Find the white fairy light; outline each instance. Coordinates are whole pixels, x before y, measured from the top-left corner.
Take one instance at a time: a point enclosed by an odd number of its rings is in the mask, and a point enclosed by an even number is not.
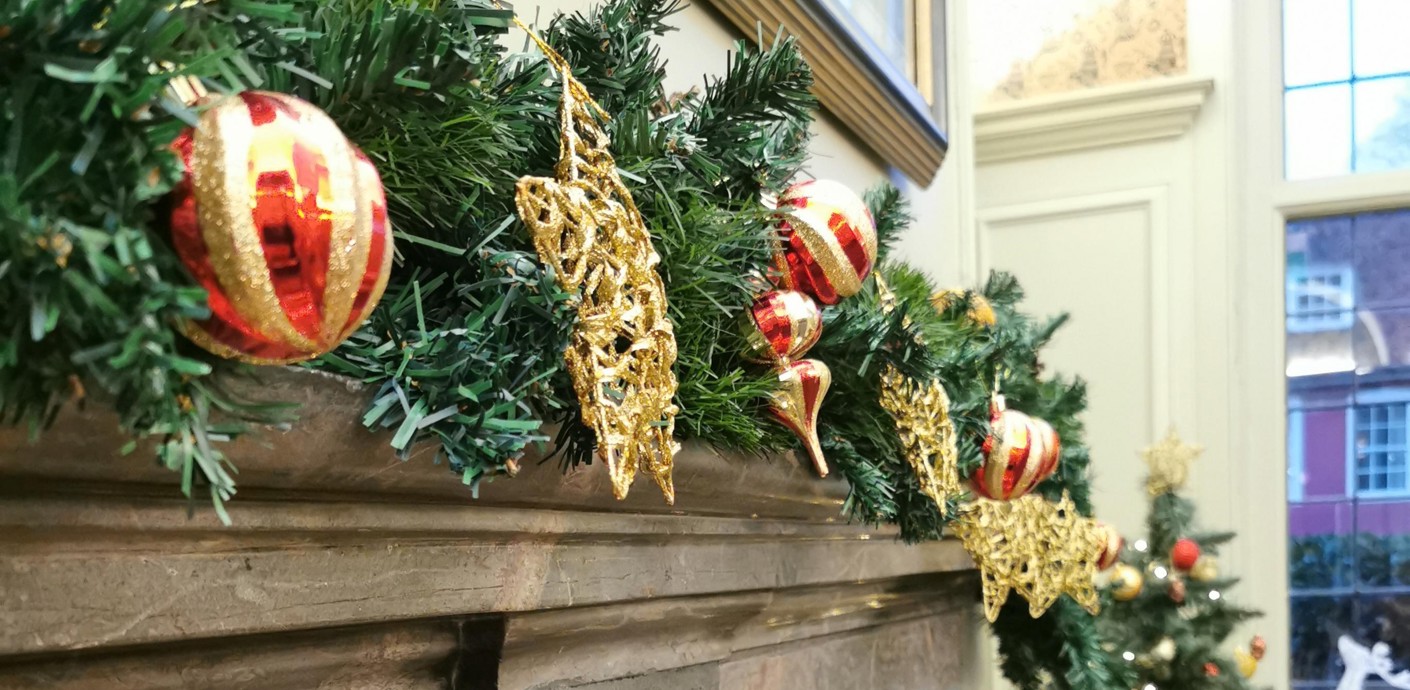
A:
[[[1156,566],[1153,571],[1153,573],[1157,579],[1165,579],[1168,575],[1168,571],[1162,566]]]
[[[1148,684],[1144,686],[1143,690],[1158,690],[1157,686],[1152,683],[1148,683]]]
[[[1208,595],[1210,600],[1215,601],[1220,600],[1221,596],[1220,592],[1216,590],[1211,590]]]
[[[1133,547],[1136,551],[1141,552],[1147,551],[1148,547],[1148,542],[1144,539],[1139,539],[1133,543]]]
[[[1134,653],[1130,651],[1126,651],[1122,653],[1122,658],[1127,661],[1134,661],[1136,657]]]

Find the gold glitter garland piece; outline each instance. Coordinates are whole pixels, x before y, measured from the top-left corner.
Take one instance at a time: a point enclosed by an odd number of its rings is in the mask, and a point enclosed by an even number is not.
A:
[[[986,617],[993,623],[1011,591],[1016,591],[1029,602],[1030,616],[1041,617],[1061,595],[1066,594],[1091,613],[1099,612],[1098,596],[1093,583],[1097,559],[1104,542],[1100,525],[1094,520],[1081,517],[1066,492],[1058,503],[1052,503],[1034,494],[1010,501],[979,500],[969,505],[954,527],[981,572]]]
[[[1202,453],[1202,447],[1184,443],[1172,428],[1162,441],[1144,450],[1142,455],[1149,468],[1149,475],[1146,483],[1148,494],[1153,497],[1183,488],[1187,481],[1190,463]]]
[[[947,498],[962,493],[957,466],[958,454],[955,428],[949,414],[949,398],[942,385],[934,379],[924,386],[908,378],[889,364],[881,374],[880,404],[893,418],[905,455],[919,482],[921,492],[935,502],[942,517],[948,517]]]
[[[668,318],[664,285],[656,270],[660,260],[632,196],[620,179],[601,123],[608,119],[560,55],[516,18],[515,23],[529,34],[564,81],[560,105],[560,158],[553,178],[523,176],[517,184],[516,203],[519,216],[528,227],[541,261],[555,271],[558,285],[579,295],[577,319],[564,359],[578,397],[583,420],[597,435],[597,454],[607,466],[616,499],[625,498],[639,468],[656,480],[669,504],[675,502],[672,476],[673,456],[678,447],[673,438],[677,381],[671,369],[678,353],[673,328]]]

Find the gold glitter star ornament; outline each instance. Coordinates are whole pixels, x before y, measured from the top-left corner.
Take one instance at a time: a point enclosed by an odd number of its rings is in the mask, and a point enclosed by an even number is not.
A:
[[[1064,593],[1094,615],[1099,611],[1098,596],[1093,583],[1098,557],[1106,542],[1102,530],[1095,520],[1081,517],[1066,493],[1058,503],[1052,503],[1035,494],[1008,501],[979,500],[969,505],[954,527],[981,572],[986,617],[993,622],[1012,591],[1028,600],[1030,615],[1035,618],[1042,616]]]
[[[1144,450],[1142,455],[1149,468],[1147,483],[1148,494],[1152,497],[1182,489],[1187,481],[1190,463],[1204,451],[1201,446],[1185,444],[1172,428],[1162,441]]]
[[[517,184],[517,212],[529,230],[541,261],[553,269],[560,287],[579,295],[577,318],[564,358],[580,404],[582,420],[595,431],[598,457],[606,463],[616,499],[625,498],[638,469],[645,471],[661,488],[669,505],[674,503],[672,472],[676,444],[673,438],[677,381],[671,369],[678,353],[662,281],[656,270],[660,260],[632,196],[619,177],[602,123],[608,118],[571,72],[566,61],[516,18],[516,23],[532,37],[563,81],[560,105],[560,158],[553,178],[523,176]]]

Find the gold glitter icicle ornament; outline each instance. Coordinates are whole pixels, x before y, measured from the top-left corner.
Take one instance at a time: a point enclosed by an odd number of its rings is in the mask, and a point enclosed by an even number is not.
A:
[[[1069,496],[1065,492],[1060,502],[1052,503],[1037,495],[1029,495],[1009,501],[978,500],[966,507],[954,528],[981,572],[986,617],[993,623],[1011,591],[1016,591],[1029,602],[1030,616],[1041,617],[1061,595],[1066,594],[1092,614],[1099,612],[1099,600],[1093,582],[1097,564],[1097,555],[1106,539],[1097,521],[1079,516]]]
[[[562,80],[560,115],[560,158],[553,178],[525,176],[518,181],[516,194],[517,212],[529,230],[541,261],[554,269],[560,287],[579,294],[577,320],[564,358],[578,397],[583,421],[596,433],[598,455],[607,466],[616,499],[625,498],[639,468],[651,476],[660,487],[668,504],[674,504],[673,457],[678,447],[673,437],[677,381],[671,369],[678,353],[674,332],[668,317],[664,285],[656,270],[660,260],[634,201],[618,174],[602,124],[608,117],[572,73],[565,59],[516,18],[514,23],[530,35]]]
[[[943,386],[936,379],[923,384],[906,377],[893,366],[888,365],[881,373],[880,405],[893,418],[905,456],[918,480],[921,492],[935,502],[942,517],[948,516],[947,498],[962,493],[957,465],[958,453],[956,432],[949,413],[950,400]],[[875,276],[882,311],[889,314],[896,308],[897,298],[879,271]]]
[[[893,417],[905,456],[917,478],[921,492],[935,502],[942,517],[948,515],[947,498],[962,493],[957,469],[958,453],[955,428],[949,414],[949,397],[938,381],[933,380],[923,385],[904,376],[894,366],[888,366],[881,374],[880,405]]]

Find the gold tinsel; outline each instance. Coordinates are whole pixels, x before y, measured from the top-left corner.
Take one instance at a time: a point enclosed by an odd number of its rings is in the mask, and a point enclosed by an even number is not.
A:
[[[956,432],[949,414],[950,401],[944,387],[935,379],[924,385],[906,377],[893,366],[888,365],[881,374],[880,405],[892,416],[903,447],[903,451],[917,478],[922,493],[934,501],[943,517],[948,515],[947,498],[961,493],[957,464],[958,458]],[[878,271],[875,276],[879,302],[884,313],[891,313],[897,306],[897,297]],[[910,322],[908,315],[903,323],[908,326]]]
[[[639,467],[657,482],[670,505],[674,502],[672,467],[676,445],[673,439],[677,382],[671,368],[678,354],[674,333],[668,317],[664,286],[656,270],[660,260],[632,196],[619,178],[602,123],[609,119],[574,76],[565,60],[516,18],[515,22],[531,36],[564,82],[560,104],[560,158],[553,178],[522,177],[517,184],[517,212],[529,229],[540,259],[555,271],[560,287],[580,294],[576,323],[564,357],[580,403],[582,420],[596,432],[598,455],[608,467],[615,497],[624,499]]]
[[[1185,444],[1172,428],[1162,441],[1144,450],[1142,454],[1149,468],[1147,483],[1148,494],[1153,497],[1183,488],[1187,480],[1190,463],[1201,454],[1203,449],[1199,446]]]
[[[1104,544],[1104,536],[1097,522],[1079,515],[1066,492],[1060,502],[1052,503],[1032,494],[1010,501],[979,500],[966,507],[954,528],[981,572],[986,617],[993,623],[1011,591],[1016,591],[1028,601],[1031,617],[1040,617],[1064,593],[1093,614],[1099,610],[1098,596],[1093,584],[1097,558]]]

